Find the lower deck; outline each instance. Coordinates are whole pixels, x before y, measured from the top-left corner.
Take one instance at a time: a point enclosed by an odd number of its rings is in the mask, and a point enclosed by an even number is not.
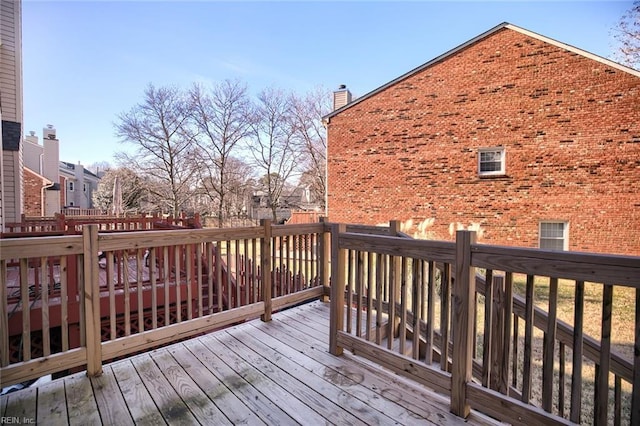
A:
[[[0,397],[0,417],[18,419],[21,423],[54,424],[104,424],[111,425],[142,424],[282,424],[493,424],[491,420],[473,413],[467,421],[450,414],[448,400],[420,386],[348,353],[338,357],[328,353],[329,305],[318,301],[273,314],[271,323],[255,320],[106,365],[102,376],[90,379],[82,372]]]

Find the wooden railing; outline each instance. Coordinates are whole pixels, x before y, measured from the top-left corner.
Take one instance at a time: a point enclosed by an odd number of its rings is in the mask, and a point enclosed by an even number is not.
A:
[[[360,234],[342,225],[332,225],[331,352],[338,355],[346,348],[450,396],[452,412],[463,417],[473,408],[512,424],[560,424],[586,422],[596,424],[638,424],[640,407],[638,370],[640,351],[624,355],[612,349],[612,313],[617,307],[612,296],[614,289],[640,288],[640,258],[490,246],[475,243],[475,233],[458,231],[456,243],[413,240],[393,236],[393,225],[389,236]],[[558,284],[575,288],[574,319],[572,325],[558,320]],[[600,303],[601,318],[587,318],[584,313],[584,285],[602,287]],[[599,340],[583,333],[583,324],[597,320],[601,330]],[[640,348],[638,290],[635,290],[635,342],[628,343]],[[534,290],[538,299],[548,299],[547,310],[535,305]],[[521,296],[515,288],[523,287]]]
[[[292,226],[273,226],[265,220],[262,226],[250,228],[175,230],[100,233],[96,224],[84,226],[82,235],[7,239],[0,240],[0,387],[58,372],[86,367],[89,375],[99,374],[103,362],[260,316],[267,321],[273,311],[324,295],[328,280],[326,265],[327,240],[322,223]]]
[[[157,229],[188,228],[195,229],[202,228],[199,214],[192,217],[183,216],[175,217],[163,217],[156,215],[146,215],[119,217],[109,216],[81,216],[77,215],[69,216],[62,214],[57,214],[53,217],[27,217],[23,216],[20,222],[6,223],[4,232],[0,233],[0,238],[34,237],[39,236],[74,235],[81,234],[83,226],[93,224],[98,225],[100,232],[106,232],[135,231]]]
[[[638,424],[640,350],[622,352],[612,337],[612,315],[621,310],[613,296],[614,291],[635,291],[631,310],[635,340],[627,343],[639,349],[640,257],[559,252],[475,244],[473,232],[459,231],[455,243],[402,238],[397,221],[387,228],[322,223],[273,226],[266,220],[262,226],[228,229],[163,230],[134,232],[99,232],[99,225],[84,225],[81,235],[0,239],[0,313],[0,360],[0,387],[57,372],[85,368],[89,374],[99,374],[103,362],[259,316],[267,322],[273,311],[325,295],[331,280],[330,351],[338,355],[346,348],[450,396],[452,412],[464,417],[473,408],[512,424],[621,423]],[[558,286],[573,289],[572,321],[559,321]],[[585,301],[585,285],[603,289],[597,301]],[[599,318],[585,315],[585,303],[599,304]],[[591,321],[597,321],[601,333],[588,336],[583,327]]]

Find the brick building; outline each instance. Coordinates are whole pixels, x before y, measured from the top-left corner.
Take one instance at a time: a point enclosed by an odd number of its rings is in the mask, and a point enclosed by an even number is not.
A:
[[[434,239],[452,239],[455,229],[479,229],[480,243],[640,255],[640,72],[510,24],[504,23],[324,116],[328,134],[328,210],[331,221],[377,224],[396,219],[415,224],[409,231]],[[341,90],[336,95],[336,99],[351,100]]]

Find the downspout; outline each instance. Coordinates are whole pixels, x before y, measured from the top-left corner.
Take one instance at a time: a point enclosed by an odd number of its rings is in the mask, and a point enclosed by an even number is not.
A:
[[[46,211],[46,204],[45,191],[49,189],[50,188],[54,187],[55,184],[53,182],[49,182],[49,183],[44,185],[41,189],[41,217],[45,217]]]

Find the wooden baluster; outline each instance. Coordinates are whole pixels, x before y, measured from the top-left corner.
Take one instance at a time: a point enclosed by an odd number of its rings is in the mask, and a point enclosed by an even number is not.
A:
[[[120,252],[119,263],[119,267],[122,272],[123,287],[124,299],[124,316],[125,336],[129,336],[131,333],[131,315],[130,292],[129,265],[128,252],[124,250]]]
[[[217,241],[215,249],[215,264],[216,284],[216,288],[218,307],[218,312],[222,312],[224,309],[223,274],[223,268],[221,251],[222,249],[222,245],[221,241]],[[261,258],[265,257],[264,252],[261,252]],[[266,257],[269,257],[269,254],[267,253]],[[265,270],[263,268],[263,276]],[[270,247],[268,244],[266,247]]]
[[[571,402],[570,413],[570,420],[575,423],[581,423],[582,378],[583,342],[584,306],[584,281],[576,281],[574,304],[575,305],[574,316],[573,350],[572,367]]]
[[[492,343],[494,331],[493,326],[493,311],[494,293],[493,272],[491,269],[487,269],[485,275],[485,290],[484,297],[485,301],[484,310],[484,326],[483,349],[482,378],[482,384],[485,388],[490,386],[490,377],[492,372],[491,355]]]
[[[61,316],[61,328],[62,352],[69,350],[69,336],[68,313],[68,279],[67,256],[61,256],[60,263],[60,294]]]
[[[420,356],[420,321],[422,317],[422,297],[423,277],[422,275],[424,260],[413,259],[413,270],[412,277],[413,275],[412,292],[412,305],[413,321],[412,325],[413,329],[412,349],[412,357],[417,360]]]
[[[117,334],[116,314],[115,297],[115,286],[114,265],[114,253],[111,251],[107,252],[105,257],[106,265],[106,276],[108,288],[109,298],[109,309],[110,331],[110,339],[114,340],[118,337]]]
[[[187,244],[184,246],[185,256],[185,261],[187,269],[186,271],[187,275],[185,279],[185,283],[187,287],[187,320],[193,319],[193,284],[195,280],[195,277],[193,269],[194,263],[193,254],[195,247],[191,244]],[[178,309],[183,310],[181,309],[182,301],[179,301],[178,304],[179,304]]]
[[[640,424],[640,289],[636,288],[635,295],[635,321],[634,346],[632,395],[631,402],[631,424],[633,425]]]
[[[21,258],[19,262],[20,264],[20,286],[22,321],[22,356],[21,361],[29,361],[31,358],[31,332],[30,309],[29,287],[28,282],[29,269],[28,258]]]
[[[362,335],[362,322],[363,300],[364,272],[364,267],[363,263],[364,259],[364,253],[360,251],[356,251],[356,258],[357,261],[356,266],[356,289],[357,293],[356,298],[357,313],[356,320],[356,336],[361,337]]]
[[[610,361],[612,314],[613,290],[613,286],[605,283],[603,291],[602,317],[601,334],[600,359],[597,365],[596,374],[594,398],[594,422],[597,424],[607,424],[608,404]]]
[[[526,293],[525,310],[525,334],[523,360],[523,379],[522,396],[521,400],[525,403],[529,403],[531,396],[532,374],[532,355],[533,333],[534,303],[534,276],[529,274],[527,277],[525,295]]]
[[[158,271],[157,264],[157,248],[153,247],[155,248],[150,249],[149,258],[149,271],[151,287],[151,298],[152,320],[152,329],[156,329],[158,326],[158,318],[157,311],[158,307],[157,280]]]
[[[374,264],[375,254],[371,252],[368,252],[367,257],[367,306],[366,325],[366,337],[367,341],[371,341],[373,337],[371,335],[371,330],[373,325],[373,321],[372,314],[374,307],[374,295],[373,293],[375,284],[374,273]]]
[[[197,313],[189,315],[188,311],[188,317],[190,318],[203,316],[203,274],[202,276],[203,268],[203,243],[197,243],[192,246],[188,253],[191,256],[195,255],[195,260],[191,259],[187,262],[189,269],[187,271],[187,281],[191,284],[195,274],[197,297]],[[188,295],[189,300],[191,300],[192,295]],[[189,301],[188,308],[192,305]],[[193,270],[194,266],[196,269],[194,274]],[[189,284],[188,293],[191,286]]]
[[[547,319],[547,329],[544,334],[543,349],[542,396],[542,406],[545,411],[551,412],[553,405],[553,383],[554,361],[556,334],[557,310],[558,288],[558,279],[551,277],[549,285],[548,318]]]
[[[8,315],[7,317],[8,307],[7,280],[8,276],[7,264],[7,260],[0,260],[0,310],[3,314],[0,317],[0,368],[9,365],[9,348]]]
[[[165,286],[169,289],[169,296],[170,298],[171,288],[174,287],[175,299],[176,322],[182,322],[182,299],[181,301],[182,293],[182,273],[184,265],[184,257],[187,246],[178,245],[173,247],[174,261],[174,280],[172,287],[169,282],[165,282]],[[165,325],[168,325],[172,323],[170,315],[167,316]],[[189,298],[188,302],[189,304],[193,301]]]
[[[518,368],[518,359],[519,337],[519,317],[515,314],[513,314],[513,347],[512,370],[512,387],[517,388]]]
[[[492,330],[491,334],[489,350],[490,351],[489,362],[490,367],[488,387],[493,390],[499,391],[503,377],[502,363],[508,362],[508,353],[505,355],[505,335],[504,331],[505,315],[505,302],[504,279],[502,276],[494,276],[492,271],[492,284],[493,289],[491,323],[490,329]],[[483,357],[483,364],[485,362]]]
[[[396,256],[390,256],[389,263],[390,268],[389,273],[388,302],[388,316],[387,349],[392,350],[393,346],[393,341],[396,335],[395,333],[396,329],[396,320],[397,316],[396,311],[396,307],[397,293],[400,287],[399,283],[400,279],[400,258]]]
[[[262,293],[265,311],[261,317],[262,321],[271,321],[272,309],[272,291],[271,258],[269,254],[272,250],[272,230],[271,221],[263,218],[260,223],[264,230],[264,236],[261,241],[261,265]]]
[[[436,277],[435,272],[436,272],[435,263],[434,261],[428,261],[428,276],[427,289],[426,318],[427,322],[426,339],[426,355],[425,362],[430,366],[433,362],[434,328],[435,314]]]
[[[136,249],[136,273],[137,307],[138,328],[138,332],[143,332],[145,327],[144,322],[144,311],[143,290],[143,286],[144,278],[143,280],[144,257],[144,249]]]
[[[347,250],[347,266],[346,289],[346,302],[347,306],[346,315],[346,329],[347,333],[352,333],[352,317],[353,295],[353,284],[354,286],[353,271],[353,263],[354,250]]]
[[[450,324],[451,296],[451,265],[445,262],[443,272],[441,275],[441,319],[440,323],[441,341],[441,355],[440,366],[443,371],[450,371],[448,359],[449,358]]]
[[[407,319],[407,258],[403,256],[401,259],[400,280],[400,287],[399,291],[400,301],[399,330],[399,352],[404,355],[406,351],[406,341]]]
[[[500,384],[499,382],[498,391],[505,395],[508,395],[509,389],[509,360],[512,342],[511,338],[511,323],[513,316],[513,274],[507,271],[505,275],[504,288],[504,335],[503,339],[504,343],[503,358],[504,361],[501,365],[502,370]],[[516,357],[517,344],[517,334],[515,334],[513,342],[514,354],[514,359],[513,366],[517,369]],[[514,324],[514,329],[517,329],[517,324]],[[518,375],[515,373],[514,377]]]
[[[621,377],[615,374],[614,395],[614,426],[620,426],[621,424],[622,411],[621,394],[622,393],[621,388]]]
[[[42,336],[43,354],[45,357],[51,354],[50,328],[49,321],[49,289],[53,290],[53,286],[49,286],[50,281],[48,278],[47,258],[43,256],[40,260],[40,271],[41,275],[40,286],[42,322]]]
[[[559,370],[558,393],[558,414],[560,417],[564,417],[565,405],[565,389],[566,367],[565,344],[561,342],[559,344]]]
[[[382,340],[382,336],[383,332],[382,325],[383,303],[383,288],[384,284],[383,265],[386,261],[384,255],[380,254],[376,254],[376,315],[376,344],[381,346]]]
[[[175,260],[175,256],[179,255],[177,250],[174,246],[172,248],[174,256],[174,261],[175,265],[170,265],[169,247],[165,246],[163,249],[163,256],[164,258],[163,262],[164,266],[163,275],[164,297],[164,321],[163,326],[166,326],[170,324],[170,309],[169,304],[170,296],[169,292],[170,274],[171,270],[175,268],[175,272],[178,272],[178,264]]]

